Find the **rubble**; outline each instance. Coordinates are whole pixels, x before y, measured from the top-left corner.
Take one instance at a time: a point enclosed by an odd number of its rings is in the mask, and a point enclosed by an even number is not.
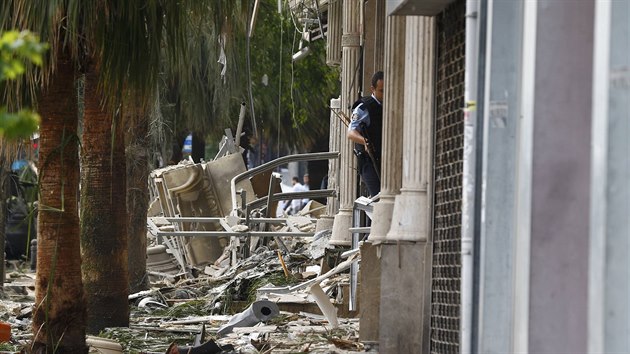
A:
[[[260,190],[273,191],[274,177],[265,185],[256,187],[257,195],[248,178],[238,179],[247,174],[239,154],[228,155],[206,164],[184,164],[154,172],[151,189],[155,200],[150,204],[147,270],[152,284],[149,290],[129,295],[130,323],[129,328],[108,328],[99,335],[121,345],[125,353],[330,353],[353,353],[370,351],[358,339],[359,322],[355,317],[359,311],[349,311],[350,266],[359,262],[358,252],[345,252],[329,245],[330,231],[315,233],[315,224],[323,209],[320,204],[312,202],[299,215],[269,218],[272,197],[260,202]],[[12,343],[0,350],[17,351],[31,340],[30,315],[34,299],[34,273],[21,271],[10,273],[0,301],[0,320],[12,325]],[[229,189],[230,184],[240,186],[240,198],[234,206]]]
[[[337,353],[364,352],[364,347],[358,341],[358,320],[353,318],[338,318],[338,325],[335,329],[323,315],[311,313],[318,309],[309,295],[307,287],[316,279],[320,282],[322,291],[332,298],[330,306],[347,307],[347,300],[343,298],[342,288],[348,284],[348,274],[334,269],[318,278],[302,279],[299,275],[318,261],[306,256],[309,246],[308,242],[290,243],[292,252],[285,257],[286,264],[293,278],[287,278],[273,249],[262,248],[248,258],[239,260],[236,265],[223,270],[222,276],[214,277],[201,272],[194,278],[183,278],[174,282],[167,277],[152,283],[151,290],[130,295],[131,323],[129,328],[108,328],[100,335],[121,343],[124,353],[165,353],[173,342],[178,348],[195,348],[195,337],[203,335],[197,342],[204,343],[212,339],[223,348],[232,344],[234,353],[293,353],[298,352],[321,353]],[[32,309],[34,288],[24,285],[12,287],[9,282],[0,305],[0,320],[12,324],[14,344],[6,349],[17,351],[31,339],[30,316],[22,317],[24,312]],[[277,317],[256,325],[234,328],[232,333],[219,337],[218,330],[229,323],[230,319],[251,303],[262,299],[274,303],[280,310]],[[30,280],[27,274],[17,274],[13,280],[18,283]],[[295,288],[294,292],[270,291],[271,288]],[[149,304],[159,302],[160,306],[142,306],[143,301]]]

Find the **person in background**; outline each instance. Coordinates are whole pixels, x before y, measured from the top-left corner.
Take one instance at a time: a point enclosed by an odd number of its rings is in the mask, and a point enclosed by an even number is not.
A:
[[[184,142],[182,148],[182,155],[183,159],[187,159],[192,156],[193,137],[192,133],[189,133],[184,140]]]
[[[310,190],[310,178],[308,173],[303,175],[303,186],[307,189],[305,190]]]
[[[305,190],[306,191],[310,191],[310,187],[309,182],[310,184],[310,178],[308,173],[303,175],[303,186]],[[302,208],[308,204],[310,200],[309,198],[306,198],[302,199]]]
[[[298,213],[302,208],[304,205],[302,204],[303,200],[301,199],[294,199],[287,205],[287,209],[290,208],[289,214],[294,215]],[[292,192],[303,192],[308,190],[300,183],[299,182],[299,178],[296,176],[292,178]]]

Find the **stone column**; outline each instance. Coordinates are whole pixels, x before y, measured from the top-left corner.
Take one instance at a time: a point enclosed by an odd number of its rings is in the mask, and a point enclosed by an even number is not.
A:
[[[378,44],[377,42],[374,23],[376,19],[376,1],[366,1],[363,6],[363,17],[365,20],[362,26],[362,40],[363,48],[361,81],[362,83],[361,89],[365,96],[370,93],[370,84],[372,73],[375,72],[374,60]],[[380,44],[380,49],[383,50],[383,41]]]
[[[341,102],[340,98],[330,100],[331,115],[330,118],[330,132],[329,151],[340,151],[341,139],[343,136],[339,133],[345,133],[344,125],[342,124],[339,116],[339,112],[341,107]],[[337,189],[338,186],[340,159],[333,159],[329,161],[328,189]],[[336,197],[329,197],[327,203],[327,216],[332,218],[339,210],[339,199]]]
[[[376,11],[374,21],[375,36],[376,50],[374,54],[374,71],[380,71],[384,70],[384,52],[386,25],[386,17],[387,17],[385,0],[376,0]]]
[[[360,62],[360,38],[361,34],[360,17],[361,0],[343,0],[342,68],[342,75],[341,106],[340,113],[349,119],[351,112],[351,105],[359,98],[360,86],[360,72],[356,70]],[[353,151],[353,143],[346,136],[345,131],[346,127],[342,126],[340,149],[339,190],[340,207],[339,212],[335,217],[332,236],[330,241],[331,245],[349,246],[351,242],[351,237],[349,230],[352,224],[352,207],[356,194],[357,184],[356,161]]]
[[[338,66],[341,64],[342,50],[341,42],[342,36],[342,0],[330,0],[328,6],[328,19],[327,42],[327,50],[326,63],[330,66]]]
[[[385,0],[374,0],[365,3],[364,14],[365,23],[363,26],[364,30],[363,39],[363,71],[362,75],[363,79],[363,84],[362,84],[364,95],[369,94],[371,86],[371,78],[374,72],[380,71],[384,71],[385,43],[385,24],[386,20],[385,7]]]
[[[339,98],[330,100],[330,109],[331,109],[329,130],[330,134],[329,143],[329,152],[339,151],[340,147],[341,132],[345,135],[345,128],[343,132],[341,127],[346,127],[340,122],[339,112],[341,105],[341,100]],[[334,215],[339,211],[339,200],[335,197],[329,197],[327,200],[326,214],[318,219],[316,227],[317,231],[332,229]],[[337,189],[338,183],[339,159],[330,159],[328,166],[328,189]]]
[[[380,241],[384,240],[390,228],[395,197],[400,191],[402,183],[402,151],[403,141],[401,137],[403,125],[403,116],[405,104],[405,48],[406,16],[389,16],[386,21],[385,42],[385,70],[384,77],[385,89],[383,107],[383,137],[381,171],[381,184],[380,201],[374,206],[373,221],[369,241]]]
[[[430,208],[428,195],[431,166],[431,129],[434,95],[434,58],[435,54],[434,37],[434,19],[429,17],[407,17],[407,37],[416,40],[407,40],[406,51],[406,60],[404,122],[402,173],[402,185],[401,194],[396,197],[391,228],[387,236],[387,241],[405,240],[410,241],[428,241],[429,212]]]
[[[385,90],[383,102],[383,134],[380,201],[374,206],[372,227],[368,240],[373,242],[384,240],[390,228],[395,195],[399,193],[402,182],[402,141],[401,137],[403,121],[404,93],[405,45],[406,18],[402,16],[389,16],[386,20],[385,43],[385,69],[384,78]],[[366,242],[361,247],[361,268],[367,270],[361,273],[360,290],[360,328],[359,335],[361,341],[370,342],[379,340],[380,298],[381,281],[380,270],[380,264],[381,260],[379,246],[374,245],[370,242]]]

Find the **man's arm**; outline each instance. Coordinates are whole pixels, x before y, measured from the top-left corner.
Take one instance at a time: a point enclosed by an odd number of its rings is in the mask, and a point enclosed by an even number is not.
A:
[[[358,144],[364,145],[366,144],[365,139],[359,132],[358,130],[352,129],[347,132],[347,138],[354,142]]]
[[[356,143],[362,145],[366,145],[366,141],[360,132],[360,128],[361,124],[369,125],[369,116],[368,111],[363,109],[363,104],[359,104],[354,110],[352,115],[352,119],[347,132],[347,138]]]

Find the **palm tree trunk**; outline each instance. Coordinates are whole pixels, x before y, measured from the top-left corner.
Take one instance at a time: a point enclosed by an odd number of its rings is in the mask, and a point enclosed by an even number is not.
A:
[[[81,276],[81,266],[77,190],[78,192],[79,170],[77,127],[77,101],[74,83],[74,68],[68,56],[60,54],[57,60],[57,69],[46,91],[39,97],[39,110],[42,117],[40,127],[40,200],[38,223],[38,242],[36,282],[36,300],[32,324],[34,336],[33,345],[33,353],[87,353],[85,342],[85,307],[83,287]]]
[[[124,142],[122,135],[123,129],[113,119],[113,114],[107,110],[97,86],[99,74],[97,67],[90,65],[86,74],[84,100],[85,100],[81,162],[81,249],[84,262],[82,270],[87,302],[87,332],[96,334],[106,327],[124,327],[129,325],[127,247],[127,231]]]
[[[142,106],[137,100],[133,101],[126,100],[123,110],[125,126],[129,127],[125,135],[127,162],[127,199],[128,221],[128,242],[129,280],[130,292],[134,293],[148,289],[148,283],[146,267],[147,247],[147,213],[149,201],[148,181],[149,171],[149,147],[150,143],[148,134],[149,123],[146,111],[138,108]]]

